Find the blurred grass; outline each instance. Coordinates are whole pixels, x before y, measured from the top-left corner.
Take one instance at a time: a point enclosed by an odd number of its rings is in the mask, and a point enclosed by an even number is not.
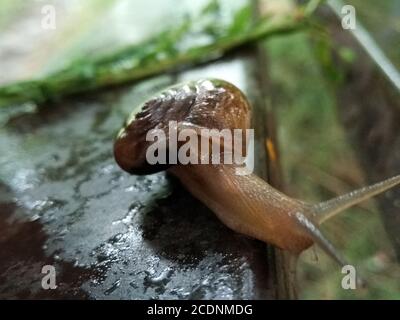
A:
[[[290,12],[283,14],[269,13],[255,20],[251,18],[251,6],[246,4],[233,12],[229,19],[222,19],[225,13],[217,1],[213,1],[205,3],[205,8],[193,15],[141,42],[122,47],[105,55],[85,55],[80,58],[72,60],[66,67],[42,77],[7,84],[0,88],[0,106],[13,106],[27,102],[43,103],[56,100],[62,97],[138,80],[157,74],[186,66],[213,60],[234,49],[262,38],[269,36],[296,31],[305,27],[312,10],[308,10],[309,4],[316,1],[307,2],[306,7],[296,7]]]
[[[348,0],[347,3],[353,5],[356,10],[357,16],[372,34],[372,36],[382,48],[394,64],[400,69],[400,1],[396,0],[386,0],[382,1],[370,0]]]
[[[274,105],[277,114],[278,140],[280,145],[282,166],[289,194],[302,199],[314,202],[328,199],[356,188],[364,184],[362,173],[337,117],[335,97],[323,74],[315,51],[310,44],[310,35],[305,32],[272,39],[265,44],[270,59],[269,67]],[[342,252],[349,261],[368,282],[368,289],[344,290],[341,286],[342,275],[338,266],[319,249],[309,250],[302,255],[298,271],[300,297],[306,299],[400,299],[400,282],[393,279],[399,279],[400,273],[373,202],[348,210],[343,214],[327,222],[323,229],[324,233]],[[345,53],[347,48],[342,48]]]

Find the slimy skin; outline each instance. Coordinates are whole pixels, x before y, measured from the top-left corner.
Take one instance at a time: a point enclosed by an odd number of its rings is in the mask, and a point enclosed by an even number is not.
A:
[[[224,224],[235,231],[297,254],[311,246],[314,241],[304,228],[303,229],[292,215],[298,212],[304,212],[307,205],[291,198],[280,192],[272,187],[262,179],[253,174],[245,175],[236,175],[232,166],[226,165],[189,165],[180,167],[176,166],[169,170],[173,175],[177,176],[186,189],[213,211]]]

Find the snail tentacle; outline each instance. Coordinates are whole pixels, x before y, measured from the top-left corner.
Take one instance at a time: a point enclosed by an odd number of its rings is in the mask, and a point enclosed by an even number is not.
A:
[[[300,212],[297,212],[293,215],[301,227],[310,235],[316,244],[317,244],[331,257],[341,266],[348,264],[331,242],[323,235],[319,227],[310,219],[304,214]]]
[[[312,206],[311,210],[314,215],[317,222],[321,224],[346,209],[383,192],[399,184],[400,184],[400,175],[393,177],[372,185],[361,188],[340,196],[327,201],[316,204]]]

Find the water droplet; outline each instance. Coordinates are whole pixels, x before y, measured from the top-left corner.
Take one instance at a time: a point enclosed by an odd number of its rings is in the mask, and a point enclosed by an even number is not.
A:
[[[64,228],[64,229],[60,231],[58,235],[60,236],[64,236],[65,235],[69,232],[67,228]]]
[[[126,188],[125,189],[126,192],[131,192],[136,190],[137,189],[133,186],[130,186]]]
[[[146,275],[148,283],[156,285],[161,284],[166,284],[170,279],[171,274],[172,276],[173,270],[170,268],[168,267],[164,270],[163,270],[161,274],[157,276],[150,276],[148,273],[147,277]]]
[[[37,220],[41,218],[40,217],[38,214],[34,214],[36,215],[31,216],[29,220],[32,221],[32,222]]]
[[[111,287],[107,289],[104,293],[106,295],[108,295],[112,293],[118,288],[120,287],[121,281],[119,278],[118,280],[113,283]]]

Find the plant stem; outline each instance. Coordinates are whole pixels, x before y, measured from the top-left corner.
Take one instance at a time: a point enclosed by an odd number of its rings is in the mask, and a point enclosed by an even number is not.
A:
[[[213,60],[220,57],[227,52],[247,44],[272,35],[286,33],[298,30],[307,25],[308,18],[316,8],[315,0],[311,0],[305,7],[297,8],[290,14],[279,17],[274,15],[262,17],[254,23],[251,18],[249,5],[237,10],[229,23],[220,22],[218,2],[214,1],[215,6],[207,6],[196,19],[184,20],[178,27],[165,31],[142,43],[124,48],[110,55],[89,59],[81,59],[71,63],[68,67],[40,79],[13,83],[0,88],[0,107],[9,106],[29,101],[40,103],[71,95],[137,80],[181,67]],[[199,39],[200,37],[206,39],[206,44],[187,44],[189,39]],[[314,4],[310,10],[310,3]]]

